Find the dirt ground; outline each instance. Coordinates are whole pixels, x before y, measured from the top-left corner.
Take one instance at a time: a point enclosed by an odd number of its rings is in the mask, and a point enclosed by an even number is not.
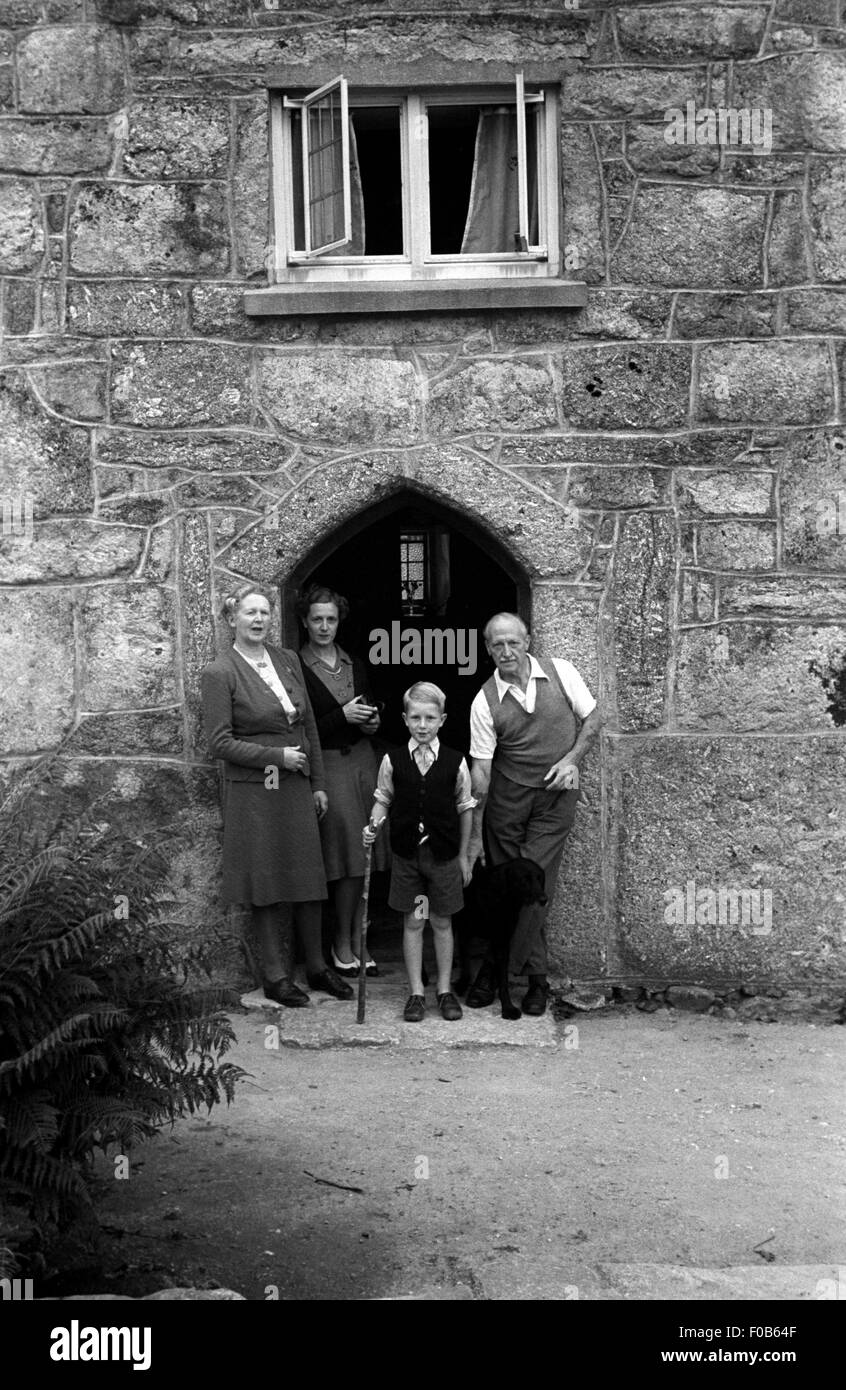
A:
[[[843,1072],[846,1028],[816,1023],[742,1023],[666,1010],[650,1015],[617,1006],[560,1023],[558,1046],[443,1048],[361,1047],[265,1049],[265,1014],[238,1014],[236,1061],[250,1072],[232,1107],[183,1121],[135,1154],[130,1180],[119,1181],[104,1163],[101,1219],[107,1234],[106,1268],[67,1270],[53,1291],[144,1294],[167,1285],[225,1286],[252,1300],[353,1300],[410,1296],[512,1300],[656,1298],[815,1298],[825,1275],[846,1277]]]

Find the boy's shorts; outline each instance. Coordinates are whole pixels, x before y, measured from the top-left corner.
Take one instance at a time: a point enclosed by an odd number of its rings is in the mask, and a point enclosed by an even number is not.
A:
[[[389,900],[389,907],[405,914],[415,911],[417,897],[424,895],[428,898],[429,910],[440,916],[451,916],[462,909],[464,904],[462,878],[458,857],[441,863],[435,860],[428,844],[418,846],[416,857],[407,859],[393,854]]]

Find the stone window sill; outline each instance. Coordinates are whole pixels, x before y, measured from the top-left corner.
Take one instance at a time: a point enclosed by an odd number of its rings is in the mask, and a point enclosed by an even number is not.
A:
[[[311,283],[293,282],[246,290],[243,301],[246,314],[254,317],[314,314],[377,313],[441,310],[453,311],[491,309],[581,308],[587,304],[587,286],[585,282],[538,277],[521,281],[495,280],[407,281]]]

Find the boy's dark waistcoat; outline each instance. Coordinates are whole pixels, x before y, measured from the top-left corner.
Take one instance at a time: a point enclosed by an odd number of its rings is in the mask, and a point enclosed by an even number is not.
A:
[[[460,821],[456,805],[455,788],[462,755],[440,743],[437,759],[423,777],[407,746],[392,750],[391,759],[393,774],[394,799],[390,809],[390,841],[393,852],[404,858],[413,858],[422,835],[429,834],[427,842],[436,861],[443,862],[457,857],[460,847]]]

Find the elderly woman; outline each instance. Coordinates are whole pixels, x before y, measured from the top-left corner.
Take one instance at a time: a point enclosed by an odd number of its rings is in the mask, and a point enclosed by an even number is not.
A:
[[[265,996],[289,1008],[308,1005],[310,997],[295,985],[286,966],[292,953],[281,948],[295,918],[305,956],[308,986],[342,999],[352,997],[353,990],[324,962],[321,939],[322,902],[327,896],[318,821],[328,811],[321,748],[299,658],[294,651],[266,645],[271,615],[271,598],[261,587],[247,584],[225,597],[221,615],[233,630],[232,648],[203,670],[202,687],[206,732],[213,755],[223,760],[224,786],[223,901],[250,905],[261,958]]]
[[[351,657],[336,641],[339,624],[349,613],[347,600],[326,586],[312,585],[301,597],[296,608],[308,636],[300,652],[308,693],[313,707],[323,753],[329,809],[320,826],[326,875],[331,888],[336,925],[332,964],[340,974],[357,974],[363,906],[362,894],[365,859],[360,827],[368,820],[377,776],[377,762],[370,741],[379,728],[379,714],[370,692],[366,667],[359,659]],[[373,869],[386,868],[386,849],[378,840],[373,852]],[[368,959],[365,969],[368,975],[378,973],[375,963]]]

